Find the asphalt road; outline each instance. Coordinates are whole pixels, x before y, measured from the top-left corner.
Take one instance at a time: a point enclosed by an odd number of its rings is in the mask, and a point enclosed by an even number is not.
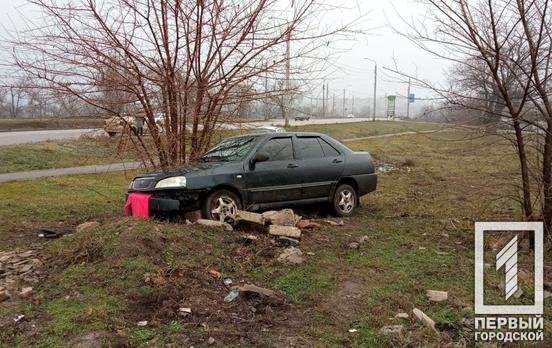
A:
[[[51,140],[76,139],[83,135],[89,135],[106,134],[100,129],[71,129],[67,130],[54,130],[24,131],[0,132],[0,146],[7,145],[12,145],[30,143]],[[298,121],[290,120],[291,126],[296,126],[324,124],[346,123],[367,121],[372,119],[366,118],[330,118],[326,119],[312,119],[308,121]],[[235,125],[226,125],[225,128],[230,129],[251,129],[269,125],[280,126],[284,126],[284,120],[278,119],[273,120]]]

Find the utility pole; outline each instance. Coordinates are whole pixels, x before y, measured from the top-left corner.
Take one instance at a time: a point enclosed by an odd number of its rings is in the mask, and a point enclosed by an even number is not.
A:
[[[336,96],[334,91],[333,95],[332,110],[332,117],[335,117],[335,107],[336,105],[335,98]]]
[[[325,118],[326,114],[326,86],[324,82],[323,87],[322,104],[322,117]]]
[[[287,33],[286,48],[286,88],[284,106],[284,111],[285,127],[289,127],[289,111],[291,99],[290,96],[290,42],[291,36],[290,38],[291,33],[289,32]]]
[[[265,79],[264,83],[265,97],[264,99],[266,100],[268,95],[268,62],[266,62],[265,69]],[[269,119],[268,114],[268,102],[267,104],[265,100],[264,107],[264,120],[268,120]]]
[[[345,97],[346,93],[345,95],[346,91],[344,87],[343,92],[343,102],[342,104],[343,112],[342,116],[344,117],[346,116],[345,111],[346,107],[345,109]]]
[[[407,113],[406,117],[407,119],[409,118],[410,110],[410,100],[411,84],[411,80],[409,77],[408,83],[407,100]]]
[[[351,114],[355,115],[354,114],[354,99],[355,101],[354,96],[353,94],[352,99]]]
[[[377,63],[375,63],[374,72],[374,82],[373,101],[373,121],[377,120],[376,119],[376,106],[377,97],[376,92],[377,94]]]

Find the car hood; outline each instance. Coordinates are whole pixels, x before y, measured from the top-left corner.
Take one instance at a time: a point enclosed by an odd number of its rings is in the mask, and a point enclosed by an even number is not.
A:
[[[139,174],[135,178],[146,178],[144,177],[153,178],[159,180],[170,177],[177,176],[181,176],[189,174],[193,174],[201,172],[212,172],[215,168],[226,165],[229,162],[196,162],[198,163],[193,163],[180,167],[167,169],[160,171]]]

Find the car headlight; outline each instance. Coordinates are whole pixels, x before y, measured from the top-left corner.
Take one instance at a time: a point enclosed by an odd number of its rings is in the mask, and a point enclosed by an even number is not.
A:
[[[182,176],[178,176],[176,177],[172,177],[161,180],[156,184],[155,188],[168,188],[185,187],[186,185],[186,177]]]

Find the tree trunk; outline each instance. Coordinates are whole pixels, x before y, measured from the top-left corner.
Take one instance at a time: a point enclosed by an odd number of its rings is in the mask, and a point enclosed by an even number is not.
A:
[[[552,132],[552,121],[549,117],[547,120],[547,127],[545,136],[545,140],[543,152],[542,165],[543,196],[544,197],[543,204],[542,213],[546,237],[551,236],[552,230]]]
[[[528,164],[527,156],[525,146],[525,144],[521,127],[518,117],[513,117],[513,124],[515,132],[516,137],[516,141],[518,156],[520,163],[520,167],[522,179],[523,204],[524,214],[526,220],[533,220],[533,213],[531,197],[530,182]]]

